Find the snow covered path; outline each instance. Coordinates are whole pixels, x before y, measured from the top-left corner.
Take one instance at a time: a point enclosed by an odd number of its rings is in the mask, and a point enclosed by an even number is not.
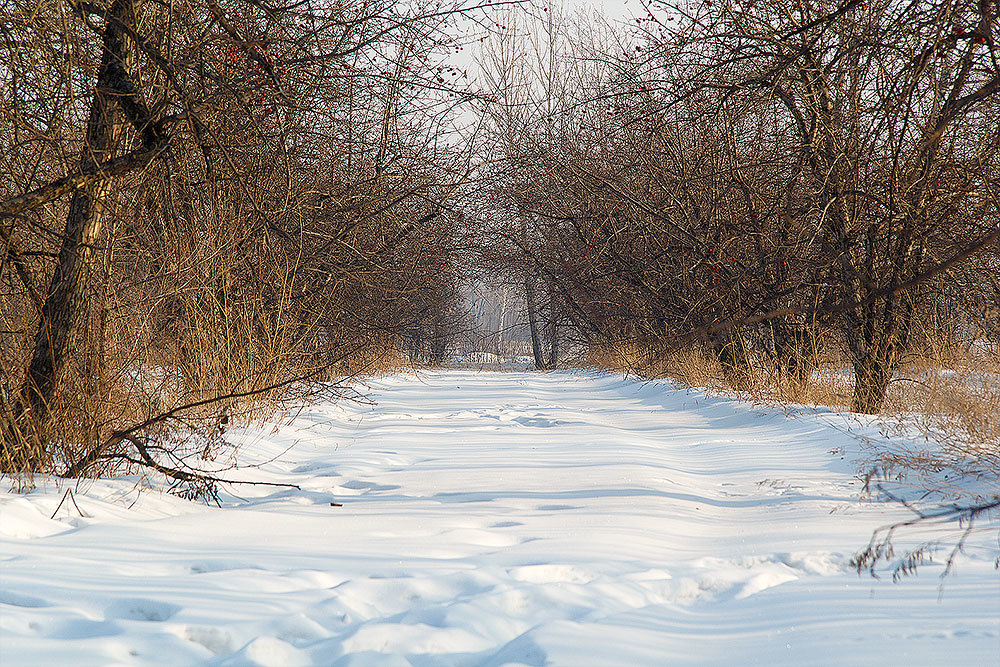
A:
[[[540,665],[811,664],[1000,665],[1000,583],[989,551],[972,548],[939,597],[938,564],[896,584],[858,576],[846,562],[878,526],[902,515],[894,508],[858,502],[857,442],[812,415],[794,419],[728,399],[592,373],[509,374],[451,371],[379,379],[370,384],[375,405],[314,406],[277,432],[245,436],[240,463],[260,463],[233,476],[300,484],[302,491],[239,486],[221,509],[154,492],[136,493],[136,479],[81,483],[75,497],[85,519],[68,502],[49,520],[65,490],[48,481],[28,495],[0,494],[0,665],[18,665]]]

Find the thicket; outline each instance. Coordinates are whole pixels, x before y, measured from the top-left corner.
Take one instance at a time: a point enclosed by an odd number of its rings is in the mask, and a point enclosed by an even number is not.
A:
[[[458,4],[430,3],[209,0],[163,3],[140,0],[13,0],[4,5],[0,22],[0,400],[0,472],[79,476],[148,465],[184,483],[197,481],[188,464],[223,452],[222,434],[233,420],[253,417],[317,392],[340,394],[345,376],[395,364],[404,347],[423,349],[442,325],[440,315],[457,302],[456,244],[463,233],[460,186],[467,180],[465,147],[438,135],[466,93],[447,57],[463,47],[445,36],[444,27],[468,9]]]

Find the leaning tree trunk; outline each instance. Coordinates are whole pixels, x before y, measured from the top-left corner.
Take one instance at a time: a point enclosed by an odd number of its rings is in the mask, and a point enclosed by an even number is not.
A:
[[[77,338],[91,282],[95,248],[106,216],[105,203],[112,179],[99,177],[73,192],[58,260],[47,296],[42,306],[32,356],[18,406],[15,410],[15,428],[19,431],[4,439],[5,450],[0,457],[3,467],[18,470],[36,470],[48,464],[44,443],[36,435],[45,429],[57,391],[57,387]],[[102,60],[90,108],[80,165],[81,173],[99,174],[101,164],[111,159],[121,127],[116,121],[116,90],[121,90],[127,55],[126,35],[121,28],[132,15],[132,0],[116,0],[111,7],[104,27]]]

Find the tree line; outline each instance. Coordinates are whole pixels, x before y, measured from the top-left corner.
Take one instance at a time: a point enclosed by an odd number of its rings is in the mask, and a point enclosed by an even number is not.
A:
[[[873,414],[882,407],[891,378],[905,355],[945,335],[996,344],[1000,327],[1000,161],[1000,51],[996,42],[997,2],[945,1],[724,1],[648,2],[630,30],[610,29],[551,8],[531,31],[509,31],[497,41],[487,62],[497,97],[506,103],[493,114],[496,137],[509,159],[498,169],[492,196],[505,215],[493,224],[493,243],[521,259],[517,273],[544,295],[563,336],[585,347],[630,344],[657,353],[694,345],[712,354],[737,384],[751,366],[763,364],[776,374],[801,381],[812,372],[821,348],[843,354],[854,369],[853,411]]]

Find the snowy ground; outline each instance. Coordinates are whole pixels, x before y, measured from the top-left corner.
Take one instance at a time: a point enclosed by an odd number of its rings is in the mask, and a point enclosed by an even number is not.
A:
[[[261,464],[238,472],[241,478],[294,482],[303,490],[237,486],[220,509],[152,491],[136,492],[136,479],[79,483],[75,497],[86,519],[68,502],[49,520],[66,488],[49,481],[27,495],[0,494],[0,665],[212,664],[217,665],[598,665],[749,664],[1000,665],[1000,579],[993,567],[997,534],[980,534],[941,590],[936,563],[897,584],[858,576],[846,563],[876,527],[903,515],[898,508],[859,501],[858,443],[843,432],[845,417],[813,414],[794,418],[727,399],[591,373],[483,373],[455,371],[378,379],[370,387],[377,405],[317,406],[274,433],[246,435],[240,462]]]

